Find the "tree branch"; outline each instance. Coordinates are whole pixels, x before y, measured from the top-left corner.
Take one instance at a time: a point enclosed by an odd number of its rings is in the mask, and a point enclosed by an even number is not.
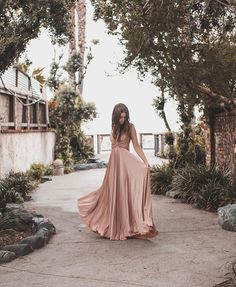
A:
[[[213,98],[218,99],[227,104],[236,106],[236,99],[233,100],[229,99],[228,98],[218,94],[214,93],[210,88],[197,84],[193,85],[193,88],[200,92]]]
[[[233,1],[227,0],[216,0],[216,1],[224,6],[229,8],[231,10],[235,12],[236,12],[236,3],[230,3]]]

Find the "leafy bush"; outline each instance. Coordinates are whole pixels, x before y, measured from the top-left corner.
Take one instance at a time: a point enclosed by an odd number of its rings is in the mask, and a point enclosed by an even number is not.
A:
[[[45,165],[41,163],[35,163],[31,164],[30,168],[27,172],[27,174],[30,178],[34,180],[38,180],[43,176],[45,175],[48,176],[53,174],[53,166],[51,165]]]
[[[14,189],[6,190],[4,186],[0,183],[0,208],[4,208],[6,205],[6,203],[19,203],[23,201],[22,197],[17,193]]]
[[[166,193],[170,188],[170,184],[171,184],[174,173],[174,171],[173,167],[169,164],[164,164],[161,166],[157,166],[159,165],[154,166],[150,171],[150,180],[151,190],[153,194],[166,194]]]
[[[173,145],[174,143],[174,136],[172,132],[166,132],[165,135],[165,143],[168,145]]]
[[[26,198],[26,197],[31,190],[33,190],[34,186],[32,182],[31,182],[26,174],[27,173],[19,172],[15,172],[11,170],[4,178],[0,180],[0,207],[4,207],[6,203],[13,203],[21,201]]]
[[[56,136],[55,157],[56,158],[62,159],[65,167],[69,167],[75,163],[81,160],[86,159],[93,156],[93,150],[90,146],[86,144],[86,138],[81,128],[81,124],[91,120],[97,116],[96,108],[94,104],[95,103],[85,102],[78,91],[68,84],[64,84],[59,87],[55,94],[55,98],[51,102],[49,106],[49,113],[51,128],[55,129]]]
[[[198,166],[187,166],[183,168],[176,172],[173,178],[171,185],[171,191],[178,191],[178,197],[184,202],[190,203],[199,208],[202,208],[211,211],[216,211],[219,206],[222,206],[227,204],[236,202],[236,195],[235,186],[233,186],[231,182],[230,171],[226,169],[221,169],[215,166],[211,167],[207,167],[203,165]]]
[[[176,138],[177,138],[175,146],[175,158],[173,159],[172,160],[174,164],[175,168],[181,168],[185,167],[186,164],[194,164],[196,165],[205,164],[205,144],[206,146],[205,139],[205,133],[206,125],[202,121],[197,124],[191,127],[189,131],[189,139],[184,138],[184,133],[182,132],[177,134]]]
[[[70,146],[71,144],[72,150],[73,158],[75,162],[86,163],[89,158],[94,157],[94,153],[93,148],[90,143],[88,139],[82,131],[80,131],[73,136],[70,141]]]
[[[64,173],[67,174],[68,174],[74,171],[74,167],[72,166],[65,166],[64,169]]]

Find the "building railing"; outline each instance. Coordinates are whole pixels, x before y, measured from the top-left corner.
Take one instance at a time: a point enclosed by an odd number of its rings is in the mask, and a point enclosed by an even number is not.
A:
[[[140,146],[141,146],[143,150],[153,150],[155,156],[158,156],[163,155],[166,146],[165,141],[165,133],[138,133]],[[109,139],[110,135],[111,134],[92,134],[90,135],[86,135],[88,141],[91,146],[92,147],[95,154],[99,154],[103,152],[111,151],[111,143]],[[152,136],[153,137],[152,142],[154,144],[147,146],[145,144],[145,137],[147,137],[148,136]],[[108,138],[106,144],[107,142],[107,144],[104,148],[103,145],[104,138]]]
[[[0,132],[8,132],[23,130],[42,130],[48,129],[49,125],[48,103],[45,88],[37,81],[16,67],[11,67],[1,76],[0,85]]]
[[[8,88],[18,92],[19,94],[28,95],[34,98],[41,98],[46,101],[46,95],[45,90],[41,84],[36,80],[28,75],[28,74],[16,67],[10,67],[9,69],[5,71],[3,75],[1,76],[3,81],[4,82],[0,81],[0,88],[4,88],[4,84]]]

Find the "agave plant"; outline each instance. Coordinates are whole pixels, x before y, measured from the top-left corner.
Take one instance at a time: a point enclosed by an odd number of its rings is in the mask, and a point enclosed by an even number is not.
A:
[[[174,191],[178,191],[178,197],[184,202],[190,203],[199,208],[203,208],[210,211],[216,211],[218,207],[226,204],[231,203],[236,201],[236,192],[233,186],[231,181],[230,170],[226,168],[220,168],[215,166],[208,167],[204,165],[198,166],[187,166],[176,172],[173,178],[171,185],[171,189]]]
[[[25,199],[28,194],[34,187],[32,183],[26,174],[22,172],[15,172],[11,170],[7,175],[7,176],[0,180],[0,207],[5,207],[6,203],[10,203],[21,202]]]
[[[193,193],[192,199],[191,201],[196,207],[205,209],[211,211],[215,211],[220,205],[222,196],[224,193],[224,186],[223,186],[216,181],[212,181],[207,183],[200,188],[199,188],[198,192]]]

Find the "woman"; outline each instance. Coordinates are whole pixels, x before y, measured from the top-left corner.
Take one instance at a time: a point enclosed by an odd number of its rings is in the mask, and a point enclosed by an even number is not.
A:
[[[112,148],[103,182],[100,188],[84,196],[77,199],[77,203],[80,217],[83,222],[93,231],[103,237],[112,240],[125,240],[129,238],[150,238],[156,236],[158,232],[155,227],[152,217],[152,206],[150,186],[150,166],[147,159],[138,142],[136,130],[134,124],[129,122],[129,110],[124,104],[120,103],[114,106],[112,114],[112,130],[110,134],[111,144]],[[131,139],[136,152],[142,160],[142,161],[128,150]]]

